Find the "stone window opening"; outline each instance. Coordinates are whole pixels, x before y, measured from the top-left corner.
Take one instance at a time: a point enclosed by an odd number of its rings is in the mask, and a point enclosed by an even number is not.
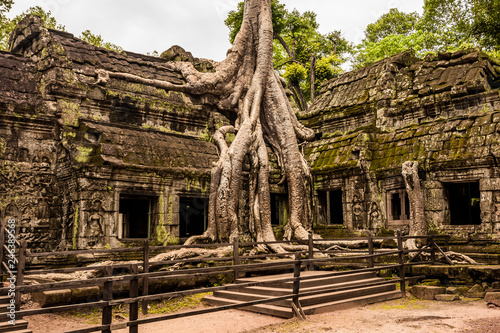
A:
[[[320,208],[320,213],[325,224],[330,225],[344,225],[343,209],[342,190],[338,189],[339,190],[318,191],[318,196]]]
[[[288,215],[288,195],[284,194],[271,193],[270,197],[271,201],[271,224],[275,226],[281,225],[285,225],[287,223]]]
[[[179,197],[179,237],[184,238],[198,235],[202,235],[206,231],[208,223],[208,205],[209,201],[207,198],[195,197]]]
[[[389,226],[397,226],[402,225],[409,224],[410,216],[410,205],[409,198],[407,192],[403,189],[388,191],[386,199],[387,205],[387,217]]]
[[[154,211],[157,200],[156,197],[133,195],[123,194],[125,195],[120,195],[119,205],[118,238],[123,239],[149,239],[151,235],[151,228]]]
[[[477,225],[481,224],[480,197],[479,182],[456,183],[445,183],[445,186],[450,214],[450,225]]]

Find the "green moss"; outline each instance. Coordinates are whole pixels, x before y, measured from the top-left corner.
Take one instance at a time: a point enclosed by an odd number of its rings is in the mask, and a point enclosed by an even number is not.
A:
[[[5,153],[6,149],[6,142],[4,138],[0,137],[0,158]]]
[[[92,152],[93,152],[94,148],[92,147],[79,146],[78,148],[77,146],[78,154],[75,158],[76,161],[80,163],[87,163],[90,161]]]
[[[68,131],[64,131],[63,133],[63,137],[66,138],[75,138],[77,136],[76,132]]]
[[[79,120],[82,116],[82,115],[79,111],[79,105],[75,103],[66,101],[64,100],[59,100],[58,103],[58,108],[61,112],[61,118],[64,125],[69,126],[78,127],[79,125]]]
[[[178,312],[178,311],[183,310],[199,307],[204,296],[213,294],[211,293],[200,293],[202,294],[197,294],[171,299],[161,301],[155,304],[151,304],[150,309],[150,313],[155,314],[162,314]]]

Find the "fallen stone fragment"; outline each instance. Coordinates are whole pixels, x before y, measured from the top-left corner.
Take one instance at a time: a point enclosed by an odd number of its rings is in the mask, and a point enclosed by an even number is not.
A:
[[[484,300],[489,303],[493,304],[500,307],[500,292],[489,292],[485,294]]]
[[[481,285],[477,284],[476,284],[467,292],[465,296],[469,298],[484,298],[485,294],[484,290]]]
[[[412,295],[419,299],[426,300],[433,300],[435,299],[435,295],[441,294],[445,294],[446,290],[446,287],[428,286],[421,285],[417,285],[412,287],[410,291]]]
[[[455,294],[437,294],[439,295],[435,295],[435,300],[440,301],[444,301],[448,302],[455,301],[460,299],[459,295]]]

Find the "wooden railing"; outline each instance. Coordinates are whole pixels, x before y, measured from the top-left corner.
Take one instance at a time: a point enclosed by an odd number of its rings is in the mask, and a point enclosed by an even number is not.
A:
[[[436,259],[435,252],[439,247],[434,241],[439,237],[434,235],[418,237],[402,236],[399,231],[395,237],[374,237],[370,234],[365,238],[349,239],[367,241],[367,250],[315,250],[320,244],[335,241],[311,238],[295,243],[303,245],[302,250],[293,252],[252,255],[240,255],[240,248],[261,245],[268,245],[272,243],[240,243],[237,239],[232,243],[204,245],[150,246],[147,240],[142,247],[110,249],[100,249],[34,253],[26,252],[26,242],[21,242],[17,256],[16,306],[17,305],[16,319],[33,315],[98,307],[102,309],[102,325],[73,331],[69,333],[79,333],[100,331],[105,332],[128,327],[130,332],[138,332],[139,325],[181,317],[285,300],[290,300],[297,315],[301,316],[300,297],[335,291],[348,290],[353,287],[334,288],[315,292],[300,292],[300,282],[315,277],[301,276],[301,268],[314,269],[318,266],[332,265],[337,266],[346,265],[358,268],[347,271],[325,271],[324,277],[351,274],[361,272],[377,272],[381,270],[393,270],[398,272],[399,278],[370,284],[377,285],[399,282],[403,298],[406,293],[405,287],[408,280],[423,277],[405,277],[405,268],[415,265],[434,263]],[[239,288],[246,286],[263,285],[293,281],[293,292],[288,295],[234,305],[221,306],[181,313],[138,319],[139,304],[142,304],[143,313],[147,314],[147,302],[213,291]],[[265,282],[237,283],[214,287],[208,287],[148,295],[148,282],[152,279],[167,280],[197,277],[205,277],[222,274],[233,276],[235,281],[242,273],[247,273],[279,268],[293,270],[293,277]],[[142,264],[116,264],[103,267],[98,266],[26,270],[26,261],[31,259],[52,256],[68,256],[78,254],[88,254],[119,253],[123,252],[142,252]],[[20,309],[21,294],[84,287],[97,286],[103,289],[102,300],[99,301],[25,310]],[[170,251],[183,248],[217,248],[232,246],[233,257],[217,258],[205,258],[170,260],[151,262],[150,251]],[[27,285],[23,284],[25,276],[53,273],[69,273],[90,270],[101,270],[104,276],[88,279]],[[151,268],[181,263],[185,264],[200,263],[210,263],[220,264],[213,267],[183,269],[171,271],[152,271]],[[112,307],[129,303],[129,318],[128,322],[113,324],[112,319]],[[113,299],[113,286],[117,283],[129,283],[129,298]],[[417,250],[405,250],[403,244],[409,238],[418,238],[428,244]],[[374,240],[395,240],[398,248],[390,249],[374,249]],[[416,262],[406,260],[410,254],[419,254],[425,252],[430,253],[430,261]],[[126,267],[130,273],[123,275],[113,275],[113,270]],[[272,258],[283,259],[264,263],[256,263],[255,259]],[[0,242],[3,250],[9,251],[0,229]],[[3,265],[0,274],[5,275],[16,274]],[[394,263],[383,263],[388,257],[397,258]],[[4,321],[8,314],[0,314],[0,321]],[[10,288],[0,288],[0,294],[5,293]],[[1,251],[0,258],[5,259],[5,251]],[[274,242],[271,244],[283,244],[291,242]],[[140,285],[142,285],[142,295],[139,295]],[[144,269],[139,274],[139,265]]]

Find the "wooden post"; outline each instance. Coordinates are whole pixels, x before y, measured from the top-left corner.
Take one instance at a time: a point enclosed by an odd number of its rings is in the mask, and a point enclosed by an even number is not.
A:
[[[434,235],[434,231],[432,229],[430,232],[430,239],[431,247],[430,245],[431,251],[431,261],[433,265],[436,263],[436,258],[435,253],[436,247]]]
[[[312,232],[309,232],[308,237],[308,259],[312,260],[313,258],[314,260],[314,255],[313,240],[313,236]],[[308,266],[308,270],[310,271],[314,270],[314,265],[313,263],[309,263]]]
[[[399,275],[401,280],[400,284],[400,288],[402,295],[403,298],[406,298],[406,287],[405,276],[404,255],[404,250],[402,237],[401,230],[397,230],[397,242],[398,248],[399,266],[400,264],[399,271]]]
[[[233,265],[238,265],[240,264],[239,251],[239,240],[236,236],[233,240]],[[235,267],[233,268],[234,274],[234,283],[236,283],[236,282],[239,277],[239,269]]]
[[[130,281],[130,285],[129,298],[139,297],[139,280],[137,276],[138,272],[138,266],[139,265],[135,264],[131,266],[132,275],[133,274],[136,276]],[[129,321],[138,320],[138,314],[139,302],[137,301],[129,304]],[[129,333],[138,333],[138,324],[132,324],[129,328]]]
[[[374,253],[373,236],[371,232],[369,231],[367,231],[368,243],[368,251],[370,256],[368,261],[368,267],[373,268],[375,264],[375,260],[374,257],[371,257]]]
[[[113,280],[104,282],[103,291],[103,301],[111,301],[113,297]],[[112,325],[112,308],[111,304],[103,307],[102,314],[102,325]],[[107,266],[103,268],[104,270],[104,275],[110,277],[112,276],[112,267]],[[101,333],[111,333],[111,329],[104,329]]]
[[[27,243],[24,239],[20,244],[18,260],[17,269],[16,287],[22,286],[24,282],[24,276],[26,260],[27,244]],[[17,290],[16,289],[15,298],[16,311],[19,311],[21,306],[22,294]],[[15,318],[18,319],[23,319],[21,318]]]
[[[295,254],[294,273],[294,278],[297,279],[293,281],[293,294],[296,295],[293,299],[293,303],[297,306],[298,306],[298,295],[300,291],[300,282],[299,277],[300,279],[301,261],[301,256],[300,252]]]
[[[149,244],[149,240],[145,240],[144,242],[143,255],[143,273],[148,273],[149,271],[149,259],[150,253]],[[144,277],[142,280],[142,295],[144,296],[148,295],[149,291],[148,281],[148,277]],[[143,299],[142,304],[142,312],[145,316],[148,312],[148,301]]]

